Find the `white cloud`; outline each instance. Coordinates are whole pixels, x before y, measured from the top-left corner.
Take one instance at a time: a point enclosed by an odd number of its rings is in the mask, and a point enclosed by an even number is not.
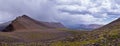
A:
[[[17,17],[15,16],[26,14],[38,20],[45,21],[49,21],[49,22],[53,21],[56,22],[55,18],[57,15],[56,14],[57,12],[56,11],[58,10],[54,9],[55,4],[51,1],[49,0],[9,0],[11,1],[7,0],[0,0],[1,4],[0,2],[0,8],[1,6],[0,11],[2,12],[6,12],[14,15],[9,15],[7,16],[11,16],[15,17],[13,16]],[[6,15],[5,17],[7,17]],[[3,19],[5,19],[4,17]]]
[[[80,18],[76,20],[79,20],[77,21],[83,20],[81,21],[86,21],[86,23],[92,23],[90,22],[94,23],[98,23],[101,24],[99,23],[104,24],[109,23],[108,20],[110,21],[111,19],[109,18],[115,18],[113,17],[117,18],[116,17],[118,18],[120,15],[120,7],[118,3],[117,3],[113,0],[66,0],[62,1],[58,1],[59,3],[60,4],[61,2],[61,5],[57,5],[59,6],[58,9],[62,9],[61,13],[62,11],[64,14],[64,12],[68,13],[66,12],[70,13],[72,13],[68,15],[73,17],[70,18]],[[70,4],[65,4],[68,3]],[[79,21],[78,23],[80,23]]]
[[[13,14],[6,12],[1,11],[3,12],[1,12],[0,10],[0,23],[11,21],[13,19],[15,19],[15,15],[14,17]]]
[[[80,14],[82,15],[78,14],[72,14],[74,15],[67,13],[64,13],[60,14],[62,20],[60,21],[66,24],[74,24],[72,25],[77,24],[106,24],[104,23],[103,22],[103,19],[94,17],[93,15],[87,14],[84,15]],[[102,22],[102,23],[101,23],[101,22]]]
[[[0,21],[2,22],[4,19],[6,22],[6,19],[10,19],[17,16],[18,15],[27,14],[32,17],[38,20],[49,21],[49,22],[54,21],[54,22],[59,21],[60,21],[66,24],[73,24],[78,23],[82,24],[80,23],[88,24],[93,23],[104,24],[108,23],[108,21],[114,20],[111,18],[115,18],[120,16],[120,1],[118,0],[0,0]],[[2,16],[3,15],[5,16]],[[9,16],[11,17],[8,17]]]

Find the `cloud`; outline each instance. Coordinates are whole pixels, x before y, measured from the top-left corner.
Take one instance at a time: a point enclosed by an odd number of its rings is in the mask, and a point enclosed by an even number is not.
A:
[[[57,21],[55,20],[56,12],[54,9],[55,4],[53,4],[53,2],[49,0],[43,0],[45,1],[41,0],[9,0],[11,1],[7,0],[0,0],[1,4],[0,2],[0,8],[1,6],[0,11],[1,11],[10,13],[10,15],[1,15],[2,16],[7,16],[5,17],[10,16],[12,17],[13,16],[13,17],[16,16],[14,17],[19,16],[23,14],[26,14],[38,20],[45,21]],[[15,14],[13,15],[11,15],[11,14]]]
[[[59,11],[61,11],[61,13],[69,13],[69,16],[77,16],[76,19],[79,15],[80,17],[79,17],[78,21],[81,21],[79,19],[84,20],[82,21],[86,21],[86,19],[90,20],[88,19],[93,20],[89,22],[88,20],[86,23],[91,23],[92,22],[93,23],[106,24],[113,20],[114,19],[120,17],[120,11],[119,13],[120,8],[118,3],[116,1],[112,0],[73,0],[75,1],[71,0],[72,1],[68,0],[64,0],[66,1],[62,1],[59,2],[58,0],[59,4],[58,6],[57,6]],[[94,21],[94,20],[98,20],[99,21]],[[81,16],[82,14],[84,17]],[[119,0],[118,2],[120,2]],[[61,2],[61,4],[59,3]]]
[[[112,21],[116,18],[120,17],[120,3],[119,3],[120,1],[118,0],[0,0],[0,22],[10,21],[11,20],[16,17],[20,15],[26,14],[33,18],[37,20],[43,21],[54,22],[61,22],[65,24],[65,25],[70,24],[70,25],[79,24],[106,24]]]
[[[0,11],[0,23],[9,22],[7,21],[14,19],[16,17],[13,16],[9,16],[14,14],[12,14],[7,12]],[[8,20],[8,19],[9,19],[9,20]]]

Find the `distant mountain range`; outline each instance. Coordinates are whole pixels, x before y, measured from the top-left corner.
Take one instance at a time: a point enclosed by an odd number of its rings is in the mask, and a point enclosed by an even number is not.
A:
[[[70,26],[70,29],[74,29],[81,30],[92,30],[102,27],[104,25],[94,24],[77,24],[73,26]]]

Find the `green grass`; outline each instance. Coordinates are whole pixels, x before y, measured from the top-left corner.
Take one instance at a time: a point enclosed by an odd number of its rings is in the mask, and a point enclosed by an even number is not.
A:
[[[45,44],[41,43],[31,42],[33,43],[1,43],[0,46],[45,46]]]
[[[65,31],[65,32],[70,34],[70,36],[66,36],[65,39],[52,42],[49,43],[48,41],[49,44],[44,43],[40,43],[42,42],[35,44],[37,43],[31,43],[33,44],[29,43],[23,43],[25,42],[16,44],[20,46],[25,46],[29,45],[33,46],[31,45],[35,46],[33,45],[40,46],[49,46],[47,45],[52,46],[93,46],[97,45],[102,46],[120,46],[120,41],[116,41],[119,40],[120,40],[120,30],[118,29],[114,30],[116,29],[111,30],[107,30],[103,31],[99,32],[101,31],[96,32],[98,31],[92,32],[94,31],[88,32],[90,31],[80,31],[65,29],[57,29],[55,30]],[[33,32],[17,32],[19,33],[8,35],[10,34],[6,34],[2,33],[1,32],[0,37],[3,37],[2,39],[0,38],[0,40],[5,40],[7,42],[8,41],[13,42],[17,40],[19,39],[15,39],[14,36],[17,37],[27,40],[40,40],[41,38],[44,39],[52,39],[60,35],[56,33],[57,34],[53,33],[47,33]],[[10,45],[12,44],[6,43],[5,44]],[[3,44],[5,43],[1,43]]]
[[[94,31],[96,32],[90,31],[92,32],[80,31],[80,32],[69,30],[65,30],[63,31],[67,31],[73,35],[72,37],[73,37],[72,41],[73,40],[72,42],[71,39],[69,37],[65,39],[67,39],[67,41],[62,41],[54,42],[50,45],[53,46],[82,46],[91,45],[95,46],[93,45],[106,46],[120,46],[120,42],[117,42],[117,38],[118,39],[120,40],[120,30],[118,29],[115,29],[111,30],[106,30],[99,32],[101,31]],[[63,30],[63,29],[62,28],[62,30]],[[81,32],[82,32],[82,33],[81,34]],[[81,39],[81,40],[80,41],[80,39]],[[115,42],[115,40],[116,40],[116,41]]]

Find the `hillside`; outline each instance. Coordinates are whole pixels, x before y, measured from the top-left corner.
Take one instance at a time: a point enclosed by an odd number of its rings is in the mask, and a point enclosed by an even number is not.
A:
[[[4,22],[6,23],[1,23],[0,26],[0,31],[6,28],[11,22]]]
[[[100,28],[96,29],[97,30],[112,30],[119,29],[120,27],[120,18],[116,19],[118,20],[113,21],[110,23]]]
[[[27,29],[25,30],[30,29],[44,29],[48,28],[46,29],[51,28],[65,28],[61,23],[47,22],[37,21],[25,15],[21,16],[20,16],[16,18],[16,19],[11,22],[12,23],[8,25],[3,31],[3,32],[12,31],[18,30],[22,30]]]
[[[102,27],[92,31],[88,31],[76,30],[72,30],[64,28],[63,29],[63,25],[61,29],[61,24],[52,23],[51,25],[51,23],[41,22],[35,20],[27,16],[21,16],[16,19],[4,30],[2,30],[6,32],[0,32],[0,44],[1,42],[0,46],[2,44],[7,44],[8,46],[10,45],[14,45],[14,43],[20,44],[24,46],[30,46],[32,42],[32,44],[34,46],[36,46],[34,45],[39,46],[120,46],[120,19],[118,19]],[[57,26],[52,26],[52,25],[56,25]]]
[[[71,35],[70,34],[70,33],[66,31],[60,30],[65,28],[61,23],[47,22],[37,21],[25,15],[21,16],[18,17],[14,20],[3,30],[2,31],[1,33],[0,31],[0,43],[4,43],[2,44],[7,43],[11,43],[9,44],[16,43],[22,43],[20,42],[25,43],[30,43],[28,42],[32,43],[30,42],[38,43],[36,42],[40,43],[44,43],[45,44],[51,41],[55,41],[62,40]]]
[[[51,45],[53,46],[58,45],[63,46],[67,46],[65,45],[70,46],[120,46],[120,18],[102,27],[92,31],[83,31],[82,33],[80,32],[74,32],[73,36],[74,34],[73,38],[67,38],[65,42],[65,40],[63,41],[56,42]]]

